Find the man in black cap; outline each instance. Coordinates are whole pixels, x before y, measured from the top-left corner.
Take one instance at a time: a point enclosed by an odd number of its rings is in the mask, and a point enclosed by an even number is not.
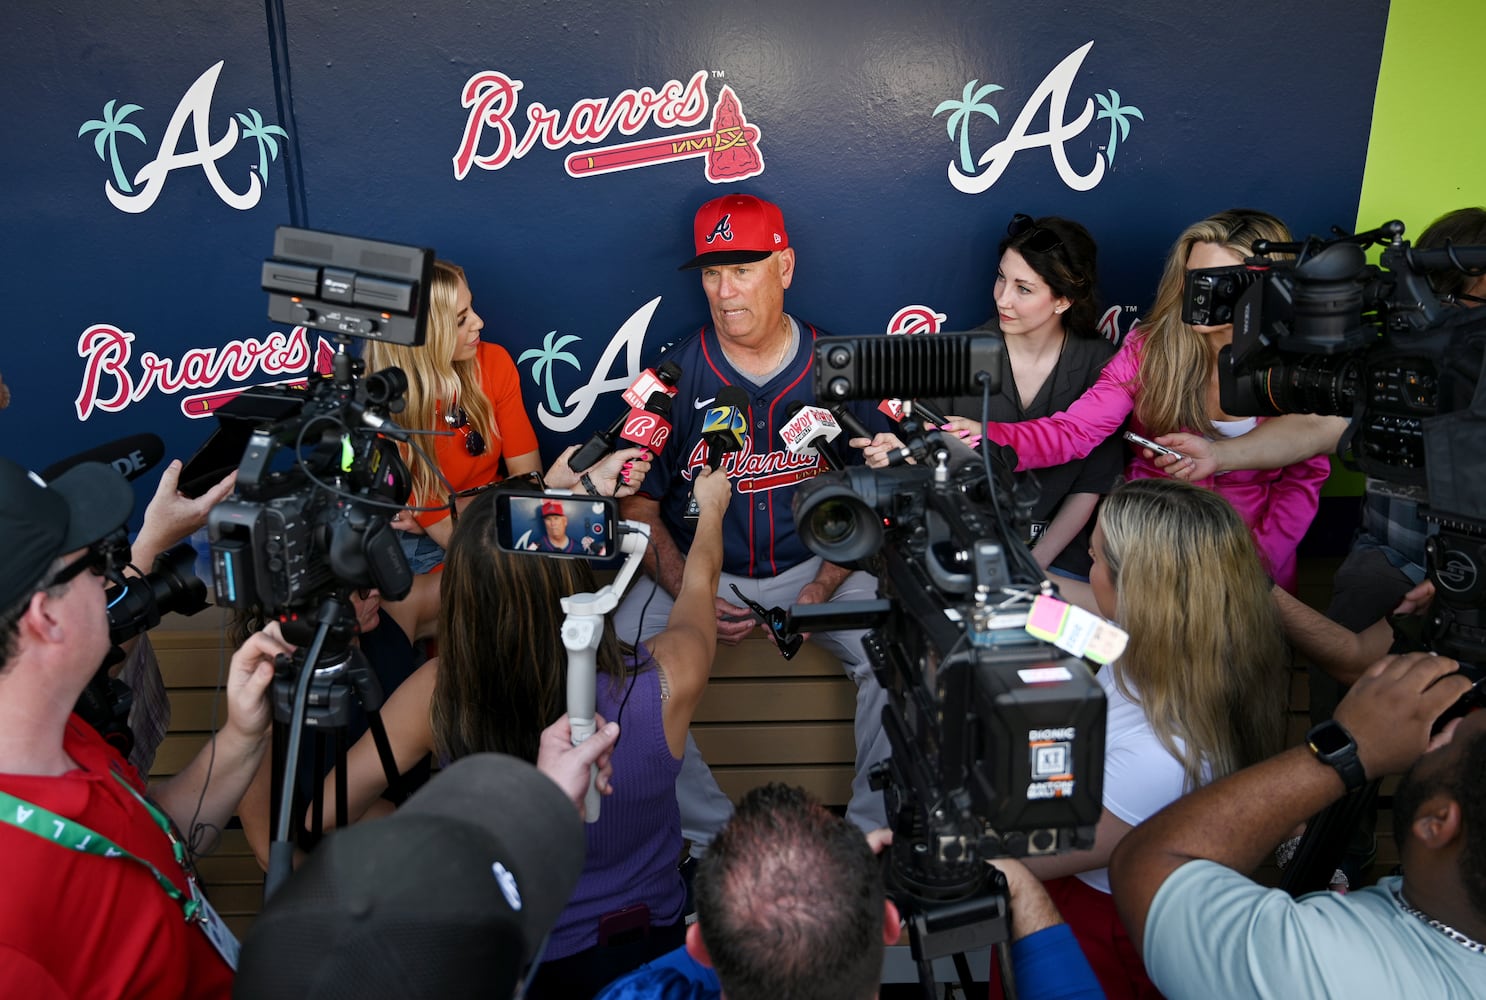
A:
[[[110,646],[104,578],[115,577],[128,549],[116,543],[132,509],[133,493],[123,477],[101,462],[76,465],[49,483],[0,457],[0,549],[8,557],[0,585],[0,878],[10,902],[0,910],[0,981],[6,994],[52,997],[140,993],[177,997],[223,996],[229,988],[238,947],[197,886],[186,845],[201,851],[226,826],[266,747],[271,715],[265,694],[273,675],[273,656],[291,650],[273,631],[256,634],[232,657],[226,684],[227,720],[209,744],[178,774],[145,792],[144,778],[72,710]]]
[[[552,761],[540,761],[546,773],[512,756],[487,753],[464,757],[448,766],[387,819],[352,826],[329,835],[264,909],[245,940],[236,997],[281,1000],[335,1000],[379,996],[408,1000],[512,997],[576,885],[585,857],[585,833],[570,795],[580,798],[587,783],[587,765],[578,769],[583,781],[567,794],[546,775],[558,776]]]

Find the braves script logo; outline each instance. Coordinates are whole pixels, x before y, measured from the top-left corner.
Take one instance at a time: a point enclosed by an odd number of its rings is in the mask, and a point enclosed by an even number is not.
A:
[[[312,356],[306,328],[296,326],[288,336],[275,331],[260,341],[252,339],[234,340],[219,348],[193,348],[175,362],[148,350],[140,354],[137,373],[130,370],[135,335],[104,323],[87,328],[78,339],[78,355],[84,362],[84,377],[74,406],[79,420],[87,420],[95,411],[119,412],[156,390],[172,395],[186,389],[212,388],[224,379],[243,381],[257,371],[267,375],[302,374],[313,356],[316,372],[329,373],[334,352],[329,342],[319,337]],[[182,400],[182,412],[190,418],[206,417],[243,390],[242,385],[225,391],[190,395]]]
[[[586,98],[575,102],[566,114],[533,101],[525,110],[526,126],[518,137],[514,119],[523,82],[489,69],[469,77],[462,90],[461,105],[469,111],[462,139],[452,162],[456,179],[464,180],[472,166],[496,171],[531,152],[539,141],[549,150],[603,142],[615,131],[632,136],[651,124],[668,129],[693,126],[705,120],[709,109],[705,71],[697,71],[685,85],[673,78],[657,89],[625,90],[612,99]],[[747,121],[734,91],[723,85],[708,128],[665,138],[625,143],[568,155],[564,162],[567,174],[576,178],[627,170],[688,158],[705,158],[705,177],[712,183],[733,182],[756,176],[764,170],[760,129]]]
[[[211,106],[215,87],[224,63],[220,61],[200,75],[180,100],[168,123],[155,156],[129,179],[120,161],[118,143],[121,135],[147,144],[146,135],[127,118],[143,108],[134,103],[117,106],[117,100],[108,100],[101,119],[88,120],[79,128],[78,137],[96,131],[95,150],[99,158],[109,163],[114,177],[104,185],[108,200],[121,211],[139,214],[149,209],[159,197],[171,171],[199,166],[222,202],[237,210],[249,210],[259,202],[268,174],[268,163],[279,155],[278,137],[288,138],[286,132],[278,125],[266,124],[257,109],[226,116],[224,133],[214,142],[210,134]],[[256,171],[247,169],[247,189],[240,193],[231,189],[218,167],[218,161],[233,151],[243,136],[257,143]],[[189,123],[195,148],[181,149],[182,136]]]
[[[1070,162],[1064,144],[1082,134],[1095,118],[1094,99],[1086,98],[1082,111],[1070,122],[1066,116],[1071,89],[1082,62],[1094,44],[1092,40],[1065,57],[1039,84],[1019,113],[1006,138],[989,147],[976,159],[971,157],[970,128],[973,116],[980,115],[999,125],[999,112],[984,99],[990,94],[1004,89],[996,84],[979,85],[978,79],[968,82],[959,100],[946,100],[936,107],[933,115],[949,112],[947,127],[951,140],[958,140],[960,157],[948,165],[948,179],[953,187],[967,194],[981,194],[997,182],[1018,152],[1044,147],[1048,148],[1059,176],[1068,187],[1076,191],[1090,190],[1102,180],[1107,165],[1113,166],[1119,140],[1128,138],[1131,118],[1145,120],[1137,107],[1122,105],[1117,91],[1096,95],[1101,109],[1096,118],[1109,120],[1109,140],[1086,173],[1080,174]],[[1041,113],[1046,104],[1047,130],[1033,133],[1033,122]]]

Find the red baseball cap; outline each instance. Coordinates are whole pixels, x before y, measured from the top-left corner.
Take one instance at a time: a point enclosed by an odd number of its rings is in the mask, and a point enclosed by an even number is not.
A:
[[[566,515],[561,502],[554,500],[547,500],[542,502],[541,511],[543,517],[558,515]]]
[[[711,266],[749,263],[764,259],[774,252],[788,248],[789,242],[781,211],[778,206],[755,196],[743,194],[729,194],[709,201],[698,210],[694,222],[694,240],[696,256],[678,269],[685,270]]]

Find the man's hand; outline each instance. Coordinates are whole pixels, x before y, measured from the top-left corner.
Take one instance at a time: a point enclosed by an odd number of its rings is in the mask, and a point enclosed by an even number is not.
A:
[[[871,468],[882,468],[888,466],[892,455],[902,453],[906,446],[891,432],[881,432],[870,439],[864,438],[851,438],[848,442],[849,446],[862,451],[865,464]],[[911,458],[905,460],[912,462]]]
[[[1031,934],[1063,922],[1063,918],[1039,879],[1021,863],[1011,858],[997,858],[989,862],[1000,871],[1007,880],[1008,887],[1013,940],[1019,940]]]
[[[1333,717],[1351,734],[1358,746],[1358,754],[1369,780],[1403,772],[1430,747],[1432,726],[1440,715],[1471,688],[1471,681],[1458,673],[1457,661],[1428,653],[1416,653],[1384,657],[1367,670],[1338,705]]]
[[[717,618],[716,631],[717,641],[727,645],[736,645],[749,635],[760,623],[756,620],[748,608],[733,604],[720,597],[716,597],[715,604]]]
[[[596,715],[597,730],[579,746],[573,747],[569,717],[565,714],[541,733],[536,767],[556,783],[574,804],[582,817],[585,813],[585,799],[590,783],[590,767],[597,763],[598,771],[594,783],[602,795],[612,794],[612,750],[619,735],[618,723],[605,723],[603,716]]]
[[[235,487],[237,471],[233,471],[199,497],[190,499],[179,491],[179,479],[184,465],[178,459],[172,461],[162,473],[154,495],[146,508],[142,526],[132,548],[140,557],[133,560],[141,572],[149,572],[155,556],[170,548],[206,525],[210,510],[229,495]]]
[[[249,740],[260,739],[268,730],[273,720],[267,690],[274,677],[274,658],[280,654],[292,654],[295,648],[284,641],[278,622],[270,622],[263,630],[250,636],[232,657],[227,684],[228,724]]]
[[[1182,457],[1154,453],[1149,449],[1141,448],[1142,456],[1170,476],[1186,481],[1192,481],[1210,478],[1218,472],[1218,458],[1214,443],[1201,436],[1182,432],[1175,432],[1155,438],[1155,442],[1180,452]]]

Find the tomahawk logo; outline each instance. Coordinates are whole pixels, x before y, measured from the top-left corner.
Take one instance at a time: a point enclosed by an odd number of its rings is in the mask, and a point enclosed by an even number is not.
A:
[[[710,245],[717,239],[721,239],[727,242],[731,242],[734,238],[730,226],[730,214],[725,214],[718,222],[711,233],[705,238],[705,242]]]

